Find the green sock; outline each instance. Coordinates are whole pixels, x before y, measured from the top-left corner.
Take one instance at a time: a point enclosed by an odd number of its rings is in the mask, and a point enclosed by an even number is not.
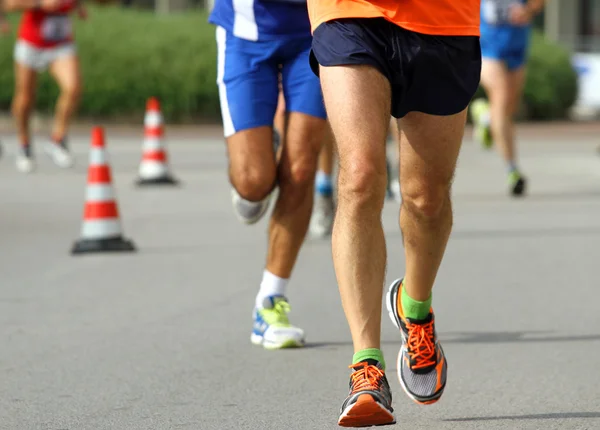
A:
[[[353,356],[353,364],[369,359],[375,360],[381,364],[383,370],[385,370],[385,363],[382,351],[376,348],[369,348],[356,352]]]
[[[403,312],[405,317],[412,319],[418,320],[422,320],[426,318],[429,314],[431,306],[432,300],[432,295],[430,294],[429,298],[425,301],[418,301],[413,299],[406,293],[406,289],[402,285],[401,292],[401,303]]]

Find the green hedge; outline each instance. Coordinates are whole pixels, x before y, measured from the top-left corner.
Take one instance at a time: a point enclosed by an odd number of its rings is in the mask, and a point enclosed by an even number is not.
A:
[[[206,13],[195,11],[161,17],[147,11],[122,9],[114,6],[91,7],[88,22],[76,20],[76,32],[84,79],[84,95],[80,111],[81,116],[109,119],[139,117],[144,111],[146,98],[156,96],[161,99],[164,114],[169,121],[218,121],[220,115],[216,82],[216,48],[214,27],[208,24]],[[528,118],[536,119],[551,119],[564,117],[575,100],[577,91],[576,75],[571,65],[569,55],[565,50],[544,40],[539,34],[535,34],[531,51],[530,64],[524,99]],[[38,94],[38,111],[45,113],[52,111],[58,89],[45,74],[41,79]],[[1,67],[0,72],[0,110],[8,110],[13,90],[13,67]],[[12,64],[14,36],[0,38],[0,65]],[[18,17],[13,15],[14,35]]]
[[[530,120],[549,120],[566,118],[569,108],[576,102],[578,88],[576,71],[572,65],[570,53],[560,46],[545,39],[541,33],[534,32],[529,58],[526,81],[523,98],[523,117]],[[475,97],[485,97],[484,90],[480,87]]]

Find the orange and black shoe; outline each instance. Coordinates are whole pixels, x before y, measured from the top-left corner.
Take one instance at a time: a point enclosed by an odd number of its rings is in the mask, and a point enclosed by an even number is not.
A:
[[[392,424],[396,423],[391,404],[392,397],[389,385],[384,372],[377,361],[368,359],[350,366],[353,371],[350,378],[350,394],[343,403],[338,423],[341,427],[365,427]]]
[[[400,330],[402,337],[402,344],[398,355],[397,368],[400,383],[407,395],[417,403],[425,405],[437,402],[442,395],[446,385],[447,369],[447,362],[442,348],[437,338],[435,327],[433,309],[424,320],[415,320],[404,317],[401,304],[401,293],[402,279],[398,279],[390,287],[387,297],[387,307],[391,320]]]

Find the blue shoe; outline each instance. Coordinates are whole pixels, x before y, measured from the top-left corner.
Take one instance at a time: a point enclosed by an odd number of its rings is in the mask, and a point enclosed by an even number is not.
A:
[[[291,325],[287,316],[291,308],[286,298],[282,296],[273,296],[265,298],[263,308],[255,308],[253,314],[253,331],[251,337],[251,342],[256,345],[260,345],[267,349],[276,349],[300,347],[304,346],[305,340],[304,331]]]

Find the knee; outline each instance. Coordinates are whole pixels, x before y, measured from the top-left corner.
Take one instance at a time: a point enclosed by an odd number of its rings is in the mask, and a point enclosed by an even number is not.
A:
[[[275,182],[275,172],[264,169],[254,166],[245,166],[232,173],[231,183],[241,197],[249,201],[260,201],[267,197],[273,189]]]
[[[366,206],[373,207],[373,205],[382,206],[385,198],[385,194],[387,178],[387,172],[385,166],[378,168],[377,164],[368,159],[356,159],[340,165],[339,180],[339,199],[345,203],[357,206]]]
[[[317,154],[312,155],[299,158],[292,162],[288,169],[282,169],[279,179],[279,186],[282,192],[282,198],[288,199],[289,204],[293,206],[299,206],[304,202],[307,195],[313,192],[314,179],[316,174]]]
[[[78,83],[73,83],[71,84],[66,86],[62,88],[61,92],[64,97],[72,103],[76,103],[79,101],[81,94],[81,85]]]
[[[317,155],[313,154],[312,156],[303,157],[291,163],[290,169],[286,172],[282,173],[282,182],[295,189],[306,189],[310,187],[314,180],[316,173]]]
[[[440,217],[444,209],[450,200],[451,180],[442,180],[430,181],[421,179],[411,180],[402,179],[401,183],[402,195],[402,208],[408,211],[417,217],[426,220],[435,220]]]

